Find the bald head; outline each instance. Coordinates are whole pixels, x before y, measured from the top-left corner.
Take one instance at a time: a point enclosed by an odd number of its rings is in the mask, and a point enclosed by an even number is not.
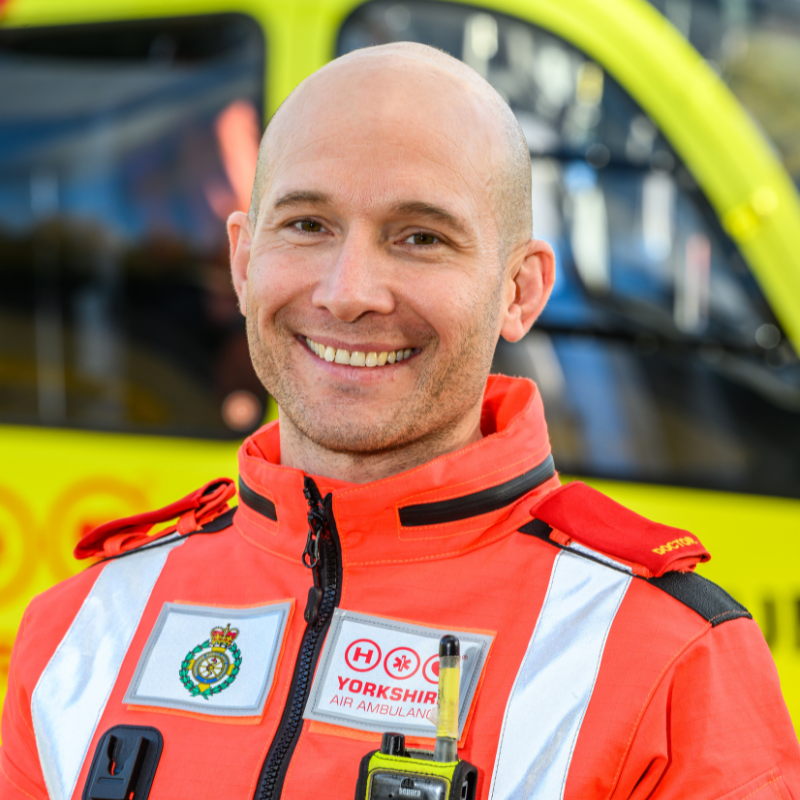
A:
[[[307,131],[312,124],[321,127],[348,125],[355,130],[376,123],[399,133],[426,135],[426,131],[449,130],[452,146],[469,163],[468,179],[483,190],[493,213],[500,259],[516,247],[532,237],[530,156],[522,130],[508,105],[487,81],[460,61],[429,46],[413,43],[398,43],[357,50],[330,63],[302,82],[275,113],[262,139],[249,214],[252,229],[256,231],[261,203],[284,152],[293,145],[299,131]]]

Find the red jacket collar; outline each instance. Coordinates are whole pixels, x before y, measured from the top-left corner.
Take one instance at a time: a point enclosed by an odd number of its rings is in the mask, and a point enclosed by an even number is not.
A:
[[[515,530],[531,518],[530,508],[545,494],[560,485],[555,474],[525,496],[493,511],[455,521],[409,527],[401,523],[402,508],[461,498],[520,478],[548,460],[550,448],[541,398],[532,381],[492,375],[488,381],[483,404],[481,425],[484,439],[408,471],[369,484],[351,484],[319,476],[312,476],[323,495],[331,492],[345,566],[424,560],[449,556],[479,547]],[[276,522],[242,502],[235,522],[243,535],[258,546],[290,560],[299,560],[305,546],[307,505],[303,494],[304,472],[280,465],[279,426],[273,422],[246,440],[239,451],[240,477],[246,486],[275,505]]]

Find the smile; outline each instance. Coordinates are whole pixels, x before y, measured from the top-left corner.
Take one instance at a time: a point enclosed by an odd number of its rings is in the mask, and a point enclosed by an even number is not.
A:
[[[306,337],[305,340],[308,348],[320,358],[333,363],[358,367],[380,367],[402,361],[415,353],[414,349],[408,348],[389,351],[377,352],[350,351],[342,348],[336,349],[331,346],[326,346]]]

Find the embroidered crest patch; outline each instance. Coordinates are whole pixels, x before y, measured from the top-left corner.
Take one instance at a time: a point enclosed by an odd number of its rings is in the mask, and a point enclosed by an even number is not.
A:
[[[133,705],[187,710],[207,715],[230,716],[258,716],[262,713],[272,685],[292,603],[288,601],[251,608],[217,608],[165,602],[143,650],[123,702]]]
[[[210,639],[188,651],[180,667],[179,676],[182,683],[192,697],[199,695],[208,700],[213,695],[222,691],[232,684],[239,672],[242,661],[241,652],[234,641],[239,634],[239,630],[231,627],[229,622],[225,628],[216,627],[211,630]]]

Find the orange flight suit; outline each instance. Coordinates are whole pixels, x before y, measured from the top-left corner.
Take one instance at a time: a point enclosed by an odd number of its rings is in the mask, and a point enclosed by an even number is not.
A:
[[[240,506],[226,510],[233,483],[217,480],[167,509],[104,526],[83,539],[76,554],[103,560],[33,600],[23,618],[11,662],[0,753],[0,798],[80,799],[87,784],[101,738],[116,725],[157,731],[164,743],[148,795],[154,800],[225,797],[352,800],[361,757],[380,742],[380,730],[406,730],[408,741],[432,745],[433,727],[425,718],[433,700],[435,642],[443,630],[463,637],[460,756],[479,768],[478,798],[765,800],[800,796],[800,750],[781,692],[776,671],[760,630],[743,607],[691,570],[709,555],[692,534],[648,521],[580,483],[561,485],[554,474],[540,396],[530,381],[493,376],[485,393],[481,441],[407,472],[365,485],[354,485],[281,466],[277,423],[251,436],[240,449]],[[177,523],[152,537],[152,524],[177,518]]]

